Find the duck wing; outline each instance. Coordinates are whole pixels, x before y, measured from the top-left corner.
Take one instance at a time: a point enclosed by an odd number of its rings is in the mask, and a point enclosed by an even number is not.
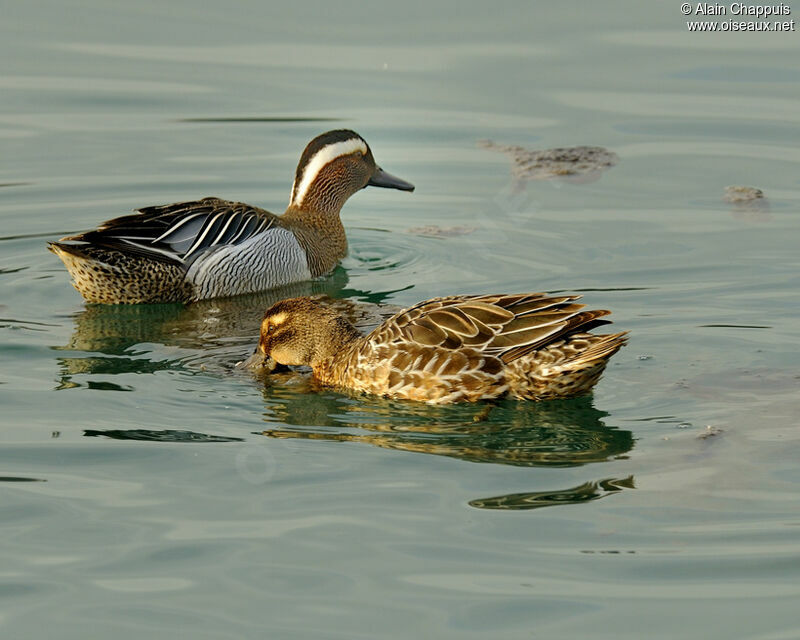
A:
[[[213,197],[198,200],[143,208],[134,213],[107,221],[94,230],[66,237],[60,240],[83,242],[128,253],[143,255],[153,259],[179,262],[187,266],[206,249],[221,245],[236,245],[278,224],[279,217],[265,210],[242,203],[229,201]]]
[[[511,295],[490,295],[456,296],[427,300],[397,314],[367,336],[367,342],[375,346],[392,344],[395,351],[402,350],[414,352],[421,347],[434,347],[454,353],[466,350],[496,357],[508,363],[578,330],[585,331],[609,321],[599,319],[611,312],[604,310],[583,311],[585,305],[574,303],[581,296],[575,295],[553,296],[543,293],[526,293]]]

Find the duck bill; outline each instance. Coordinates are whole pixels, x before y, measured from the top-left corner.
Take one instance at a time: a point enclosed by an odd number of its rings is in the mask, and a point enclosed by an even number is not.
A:
[[[413,192],[415,188],[414,185],[388,173],[378,167],[378,169],[369,181],[367,186],[373,186],[387,188],[391,188],[406,191]]]
[[[276,369],[277,363],[272,357],[264,355],[257,347],[252,355],[245,360],[239,363],[237,366],[255,371],[263,371],[270,373]]]

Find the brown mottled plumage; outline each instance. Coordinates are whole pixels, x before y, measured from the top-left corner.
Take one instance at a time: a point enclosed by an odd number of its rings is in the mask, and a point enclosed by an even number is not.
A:
[[[282,217],[243,203],[211,197],[193,201],[143,208],[136,213],[109,220],[96,229],[50,242],[48,248],[64,262],[78,291],[88,302],[114,304],[122,303],[188,302],[202,299],[251,293],[305,280],[329,273],[347,252],[347,242],[339,210],[353,193],[369,185],[412,191],[414,186],[379,169],[365,140],[351,130],[336,130],[320,135],[308,144],[297,167],[290,204]]]
[[[626,343],[626,332],[603,335],[586,333],[592,328],[609,322],[600,318],[611,313],[605,310],[583,310],[585,305],[575,303],[578,295],[552,296],[541,293],[457,296],[427,300],[397,314],[364,337],[338,313],[311,298],[292,298],[273,305],[264,316],[259,344],[249,364],[260,364],[271,370],[277,365],[311,365],[315,376],[322,384],[391,397],[437,403],[481,400],[509,396],[520,399],[542,400],[587,394],[600,377],[609,358]]]

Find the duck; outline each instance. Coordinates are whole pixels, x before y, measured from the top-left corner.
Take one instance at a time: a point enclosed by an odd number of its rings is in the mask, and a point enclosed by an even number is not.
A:
[[[350,322],[316,298],[298,297],[277,302],[267,310],[261,323],[259,342],[253,354],[242,364],[256,371],[273,372],[280,366],[310,365],[313,379],[323,386],[393,398],[439,404],[493,400],[505,397],[536,401],[587,395],[598,381],[609,359],[627,342],[627,332],[594,335],[589,330],[611,322],[602,318],[610,314],[608,310],[585,310],[579,295],[551,295],[544,293],[458,295],[428,299],[393,315],[368,334],[363,336]]]
[[[106,221],[93,230],[68,236],[48,243],[48,248],[63,261],[77,290],[88,303],[121,304],[188,302],[256,292],[325,275],[347,254],[347,240],[339,213],[350,196],[368,185],[411,192],[415,186],[379,168],[365,139],[352,130],[341,129],[320,134],[305,147],[297,166],[288,207],[282,216],[248,204],[212,197],[139,209],[134,213]]]

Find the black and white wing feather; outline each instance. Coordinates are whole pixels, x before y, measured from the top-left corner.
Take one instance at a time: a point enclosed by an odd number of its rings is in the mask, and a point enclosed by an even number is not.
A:
[[[276,225],[278,217],[268,211],[242,203],[208,197],[200,200],[142,208],[136,213],[113,219],[103,223],[95,230],[63,238],[62,240],[84,242],[128,253],[144,255],[150,258],[179,262],[187,266],[205,250],[215,246],[239,244]]]

